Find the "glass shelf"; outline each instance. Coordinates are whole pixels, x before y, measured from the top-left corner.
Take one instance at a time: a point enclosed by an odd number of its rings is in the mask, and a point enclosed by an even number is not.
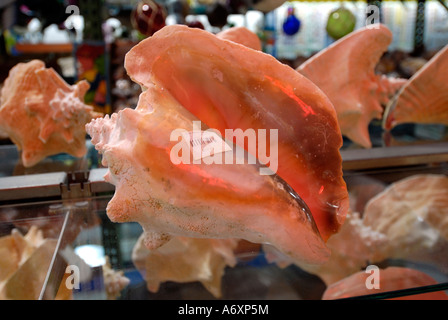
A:
[[[104,181],[103,177],[107,170],[101,166],[101,157],[90,142],[86,140],[88,153],[81,159],[62,154],[49,157],[33,168],[23,168],[16,147],[10,144],[0,144],[0,243],[11,241],[12,236],[25,238],[32,228],[40,230],[42,237],[32,240],[41,243],[43,238],[51,242],[41,255],[41,268],[39,273],[34,273],[35,285],[24,298],[37,299],[120,299],[127,300],[198,299],[255,299],[320,300],[330,284],[323,274],[293,264],[283,265],[270,259],[268,247],[239,240],[238,245],[233,248],[234,264],[225,266],[220,277],[219,297],[198,280],[172,281],[160,281],[159,288],[149,290],[144,270],[133,261],[133,252],[143,231],[138,223],[112,223],[106,213],[106,207],[114,193],[114,186]],[[415,125],[400,129],[402,142],[394,144],[385,145],[384,133],[373,124],[370,128],[374,148],[362,149],[345,142],[341,152],[345,180],[350,194],[363,194],[361,198],[351,202],[355,211],[361,212],[367,202],[379,192],[391,184],[411,176],[422,174],[448,175],[448,142],[444,133],[436,139],[422,139],[423,127],[417,130]],[[360,299],[408,298],[412,294],[430,292],[448,292],[448,240],[440,239],[436,247],[416,252],[414,256],[403,259],[387,258],[373,263],[381,268],[392,267],[404,267],[420,271],[430,276],[436,282],[412,287],[405,290],[359,296]],[[128,281],[121,291],[112,295],[107,290],[110,274],[115,274],[116,278]],[[5,247],[7,254],[0,254],[0,282],[13,277],[13,273],[5,275],[4,260],[18,254]],[[79,288],[66,289],[75,275],[67,272],[69,266],[77,266],[83,275]],[[18,280],[24,264],[15,266]],[[14,298],[19,298],[24,292],[17,289]],[[362,271],[368,266],[367,262],[357,270]],[[342,270],[347,274],[354,272]]]
[[[61,199],[49,201],[43,199],[31,201],[26,199],[0,205],[0,239],[4,239],[12,234],[12,230],[18,229],[24,237],[33,225],[43,231],[44,237],[53,240],[54,252],[44,255],[41,264],[46,267],[46,273],[41,273],[36,283],[38,287],[32,290],[35,299],[88,299],[103,300],[107,299],[138,300],[186,299],[190,300],[217,299],[200,281],[188,281],[184,283],[173,281],[162,281],[157,291],[149,291],[144,275],[144,270],[138,269],[133,260],[133,251],[143,230],[138,223],[112,223],[107,216],[106,207],[113,194],[113,186],[106,184],[101,178],[106,169],[97,168],[90,171],[89,179],[91,196],[78,199]],[[224,267],[220,289],[220,299],[315,300],[321,299],[328,285],[321,277],[294,264],[282,266],[268,260],[264,246],[247,243],[242,241],[234,250],[236,265]],[[437,282],[412,288],[407,291],[392,291],[376,295],[360,296],[359,299],[408,298],[410,294],[446,291],[448,283],[448,242],[441,239],[439,251],[421,251],[410,259],[386,259],[374,263],[381,268],[394,266],[414,269],[425,273]],[[387,185],[409,176],[428,173],[448,175],[448,166],[446,162],[436,164],[416,165],[404,167],[371,168],[363,170],[346,171],[344,175],[349,191],[361,188],[366,181]],[[111,269],[125,277],[129,283],[116,295],[108,297],[107,284],[103,267],[107,260]],[[76,266],[84,276],[78,289],[67,290],[67,284],[72,274],[67,272],[67,266]],[[0,255],[0,259],[7,259],[8,255]],[[360,267],[360,271],[365,270],[366,266]]]

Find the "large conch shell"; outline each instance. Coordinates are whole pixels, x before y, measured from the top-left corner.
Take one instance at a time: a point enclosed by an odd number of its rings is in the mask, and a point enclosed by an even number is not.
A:
[[[344,221],[348,206],[348,195],[342,175],[342,160],[339,150],[342,145],[342,139],[334,108],[323,92],[310,81],[288,66],[280,63],[274,57],[230,41],[225,41],[206,31],[179,25],[174,25],[166,27],[138,44],[126,55],[125,66],[131,78],[143,87],[155,85],[174,97],[182,107],[187,109],[210,128],[216,129],[224,136],[227,129],[238,130],[278,130],[278,144],[271,144],[270,150],[278,149],[278,169],[274,171],[294,189],[309,207],[324,241],[337,232]],[[242,141],[235,142],[257,157],[259,149],[253,151]]]
[[[222,297],[221,281],[227,266],[234,267],[237,262],[233,252],[239,241],[235,239],[203,239],[179,237],[174,237],[165,245],[157,249],[149,250],[144,244],[144,237],[141,236],[134,247],[132,255],[132,260],[134,264],[143,276],[147,284],[148,290],[152,292],[158,292],[161,283],[168,281],[183,283],[198,281],[216,298]]]
[[[39,60],[33,60],[27,63],[20,63],[11,69],[2,89],[0,104],[0,129],[7,133],[10,139],[16,144],[18,149],[22,151],[22,162],[25,167],[31,167],[48,156],[61,153],[67,153],[76,157],[81,157],[86,153],[85,138],[86,134],[84,126],[93,118],[101,115],[93,112],[93,108],[83,103],[85,94],[90,86],[86,81],[82,81],[70,87],[52,68],[45,68],[45,64]]]
[[[448,125],[448,45],[442,49],[429,61],[412,76],[406,84],[399,92],[396,98],[387,106],[383,120],[383,126],[387,131],[400,124],[407,123],[434,124],[441,124]]]
[[[367,284],[373,286],[375,280],[370,280],[374,277],[371,272],[360,271],[328,287],[324,293],[322,299],[325,300],[330,300],[348,298],[352,298],[379,293],[384,293],[392,291],[407,289],[438,284],[435,279],[423,272],[414,269],[403,267],[389,267],[384,269],[374,269],[373,272],[378,272],[377,285],[380,287],[368,289]],[[414,295],[391,298],[393,300],[448,300],[448,295],[442,291],[423,293]]]
[[[178,137],[172,141],[171,136],[175,130],[191,130],[195,117],[185,109],[162,87],[149,86],[141,95],[136,110],[127,108],[111,116],[94,120],[85,126],[95,147],[103,156],[103,164],[109,168],[105,179],[116,186],[115,193],[107,207],[107,214],[112,221],[119,222],[138,221],[145,231],[145,245],[151,249],[158,248],[174,236],[198,238],[230,238],[243,239],[256,243],[269,242],[296,261],[307,263],[321,263],[328,259],[328,251],[316,227],[308,208],[293,190],[276,175],[260,175],[260,166],[246,162],[231,164],[201,161],[197,164],[173,161],[173,152],[178,144]],[[235,146],[229,151],[221,153],[223,157],[237,157],[240,149]]]
[[[336,109],[341,133],[354,142],[368,149],[372,146],[370,138],[368,127],[372,119],[381,119],[383,114],[383,106],[386,106],[390,99],[405,83],[406,79],[397,79],[375,74],[375,68],[383,54],[387,49],[392,40],[392,33],[385,25],[377,24],[357,30],[340,39],[315,55],[298,67],[297,71],[307,77],[326,93]]]

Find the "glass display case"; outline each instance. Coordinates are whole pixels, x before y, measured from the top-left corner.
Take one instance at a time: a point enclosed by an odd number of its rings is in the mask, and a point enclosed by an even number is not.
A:
[[[433,60],[448,41],[448,9],[443,1],[425,1],[416,1],[289,1],[265,11],[244,9],[242,14],[225,15],[229,29],[237,23],[248,23],[264,51],[273,57],[266,70],[279,68],[278,61],[295,69],[290,77],[282,71],[276,79],[251,66],[240,71],[257,76],[248,82],[243,74],[227,72],[244,59],[248,61],[258,53],[241,45],[221,48],[220,52],[235,51],[209,72],[203,71],[191,88],[186,85],[200,68],[204,68],[203,59],[220,55],[219,51],[200,54],[180,44],[164,51],[127,61],[156,57],[168,65],[152,65],[158,71],[138,70],[154,76],[154,84],[137,83],[125,67],[125,58],[134,46],[146,36],[132,22],[154,27],[154,9],[140,1],[97,1],[72,16],[72,28],[51,33],[13,26],[12,18],[0,35],[1,89],[15,64],[33,59],[46,60],[44,65],[57,67],[63,77],[70,84],[87,79],[92,90],[80,95],[78,105],[94,103],[99,114],[87,112],[86,119],[77,129],[81,139],[73,139],[62,124],[63,113],[48,117],[41,79],[36,81],[34,103],[42,105],[39,117],[32,113],[39,108],[27,105],[29,91],[22,80],[16,82],[17,92],[3,117],[11,115],[10,128],[41,128],[35,135],[27,131],[22,135],[36,138],[33,142],[40,143],[49,132],[41,118],[55,121],[55,136],[62,134],[67,142],[85,142],[87,151],[83,157],[77,158],[64,153],[50,156],[31,166],[23,165],[20,150],[0,127],[0,300],[319,300],[342,299],[448,299],[448,128],[446,118],[436,124],[413,123],[414,119],[386,129],[387,115],[395,107],[404,84],[427,65],[438,66]],[[125,109],[140,112],[139,105],[142,87],[150,88],[153,84],[179,104],[178,112],[167,113],[172,119],[163,118],[165,128],[191,111],[180,100],[184,95],[193,108],[204,108],[238,90],[242,91],[222,109],[201,110],[201,121],[208,124],[221,121],[227,125],[227,117],[234,117],[236,126],[240,118],[251,117],[265,128],[263,113],[274,119],[272,127],[283,125],[292,134],[284,145],[292,166],[314,173],[304,180],[310,184],[323,177],[319,194],[328,192],[325,183],[335,181],[333,172],[318,168],[335,163],[331,156],[303,152],[302,143],[313,149],[321,141],[335,149],[332,157],[339,153],[335,144],[327,143],[328,130],[343,142],[341,150],[343,177],[347,186],[350,207],[344,225],[325,242],[331,254],[328,262],[315,266],[292,261],[271,244],[250,242],[242,239],[200,239],[174,237],[157,249],[149,249],[144,245],[143,228],[138,222],[113,222],[106,212],[116,188],[104,178],[108,170],[91,141],[89,135],[94,131],[109,134],[109,123],[86,132],[84,126],[98,116],[106,118]],[[371,5],[382,10],[381,22],[390,28],[392,42],[374,59],[366,54],[376,51],[377,40],[354,42],[316,64],[339,66],[348,61],[373,60],[365,80],[346,78],[354,86],[330,88],[328,92],[300,67],[327,48],[333,48],[338,38],[328,30],[343,28],[346,19],[356,22],[356,29],[370,28],[366,8]],[[317,105],[325,105],[333,100],[329,93],[350,93],[335,101],[346,101],[354,109],[342,110],[321,107],[314,124],[304,118],[310,137],[322,122],[335,124],[321,129],[323,140],[298,137],[301,127],[293,124],[298,114],[277,107],[290,98],[309,107],[295,92],[312,87],[304,82],[287,83],[296,77],[296,70],[322,89],[322,95]],[[371,118],[346,122],[346,130],[363,125],[350,137],[335,125],[341,112],[347,112],[350,119],[354,110]],[[348,65],[317,77],[332,80],[366,71]],[[294,205],[305,203],[300,209],[307,214],[308,205],[285,183],[281,184],[274,181],[286,195],[294,198]],[[334,227],[339,204],[330,203],[337,190],[319,204],[332,211],[328,224]],[[207,18],[204,1],[192,1],[189,18]],[[437,95],[445,97],[445,88],[421,88],[416,84],[418,94],[435,91],[429,107],[438,107]],[[139,133],[119,142],[120,146],[151,138]],[[35,12],[22,5],[17,14],[38,20]],[[382,109],[374,111],[359,107],[371,98]],[[265,79],[252,89],[260,91],[260,96],[246,94],[256,77]],[[293,18],[300,32],[286,32],[283,25]],[[193,57],[191,71],[184,72],[183,54]],[[0,7],[0,14],[5,17],[12,12],[11,0]],[[55,44],[42,42],[63,33],[64,43]],[[22,127],[17,119],[29,117],[39,121]],[[110,16],[101,27],[101,8],[104,4]],[[169,65],[179,52],[179,73]],[[235,115],[249,100],[255,100],[247,112]],[[370,142],[364,145],[353,138],[364,133]],[[168,169],[158,173],[168,190],[171,182],[165,180]],[[130,119],[120,134],[127,135],[135,119]],[[315,222],[309,214],[314,236],[320,240]],[[175,89],[186,93],[175,95],[168,89],[171,80]],[[222,29],[210,24],[204,28],[214,32]],[[446,104],[441,104],[440,116],[446,116]],[[341,23],[328,18],[341,13]],[[437,74],[441,83],[446,82],[446,74]],[[357,94],[358,87],[365,87],[366,95]],[[204,35],[198,48],[211,39]],[[211,74],[217,87],[207,83]],[[147,8],[142,12],[136,9],[137,3]],[[411,89],[411,98],[420,102],[429,97],[416,99]],[[152,171],[149,161],[142,172]],[[16,115],[17,106],[23,107],[21,116]],[[208,121],[202,117],[217,112]],[[172,100],[154,99],[155,104]],[[72,30],[77,20],[82,26]],[[199,96],[210,88],[210,95]],[[389,32],[384,30],[382,36],[389,38]],[[186,177],[183,185],[192,186]],[[82,108],[70,113],[77,116]],[[270,1],[253,1],[265,5]],[[158,117],[152,125],[162,123]],[[357,56],[341,53],[363,53]],[[236,6],[240,1],[227,1]],[[361,51],[360,44],[369,44]]]
[[[106,207],[114,193],[114,186],[104,181],[103,177],[107,169],[100,166],[100,157],[92,148],[83,159],[73,159],[68,156],[52,157],[47,160],[55,171],[47,170],[25,174],[11,169],[18,160],[11,146],[0,146],[9,161],[3,161],[3,175],[0,179],[0,215],[1,273],[0,297],[4,299],[111,299],[148,300],[177,299],[199,300],[206,299],[316,300],[325,298],[325,293],[331,285],[353,274],[365,271],[370,265],[380,268],[397,267],[416,270],[430,277],[414,284],[404,290],[394,290],[378,293],[373,290],[364,290],[364,294],[351,296],[359,299],[410,298],[417,294],[437,294],[433,298],[448,291],[448,240],[442,236],[443,226],[436,233],[425,217],[416,218],[415,223],[425,224],[425,228],[412,229],[413,234],[387,239],[380,245],[389,246],[388,241],[402,241],[413,248],[408,255],[381,256],[375,261],[364,260],[365,250],[353,243],[354,238],[344,238],[328,243],[336,256],[343,256],[347,263],[332,262],[328,268],[311,269],[276,259],[275,248],[240,240],[229,249],[223,247],[219,250],[198,250],[199,246],[178,242],[179,250],[173,249],[159,255],[137,254],[142,228],[137,222],[113,223],[107,216]],[[442,142],[412,146],[396,146],[358,150],[346,148],[342,151],[344,175],[351,199],[352,213],[358,212],[362,215],[368,202],[393,184],[408,178],[423,175],[448,176],[448,143]],[[377,247],[369,239],[362,245],[373,250]],[[223,258],[222,250],[232,253],[228,260]],[[433,203],[419,204],[431,211]],[[155,273],[152,278],[148,273],[153,267]],[[347,220],[346,225],[355,225],[352,220]],[[191,261],[185,258],[185,254],[195,258]],[[343,252],[348,246],[353,253]],[[425,188],[422,184],[422,198]]]

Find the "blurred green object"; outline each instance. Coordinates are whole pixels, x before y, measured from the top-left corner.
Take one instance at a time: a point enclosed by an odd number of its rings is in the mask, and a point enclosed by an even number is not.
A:
[[[345,8],[341,7],[331,12],[328,19],[326,29],[328,33],[333,39],[337,40],[345,36],[354,30],[356,23],[356,18],[354,14],[349,10]]]

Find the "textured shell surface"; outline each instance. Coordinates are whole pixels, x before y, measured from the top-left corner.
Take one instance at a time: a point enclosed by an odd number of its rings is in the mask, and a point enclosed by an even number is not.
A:
[[[84,96],[90,86],[85,80],[73,85],[68,85],[60,75],[52,68],[45,68],[45,64],[39,60],[33,60],[26,63],[20,63],[11,69],[2,89],[0,112],[0,129],[5,132],[21,152],[21,159],[25,167],[31,167],[48,156],[63,153],[67,153],[76,157],[81,157],[86,153],[85,139],[85,125],[93,118],[101,115],[93,111],[93,107],[84,103]]]

